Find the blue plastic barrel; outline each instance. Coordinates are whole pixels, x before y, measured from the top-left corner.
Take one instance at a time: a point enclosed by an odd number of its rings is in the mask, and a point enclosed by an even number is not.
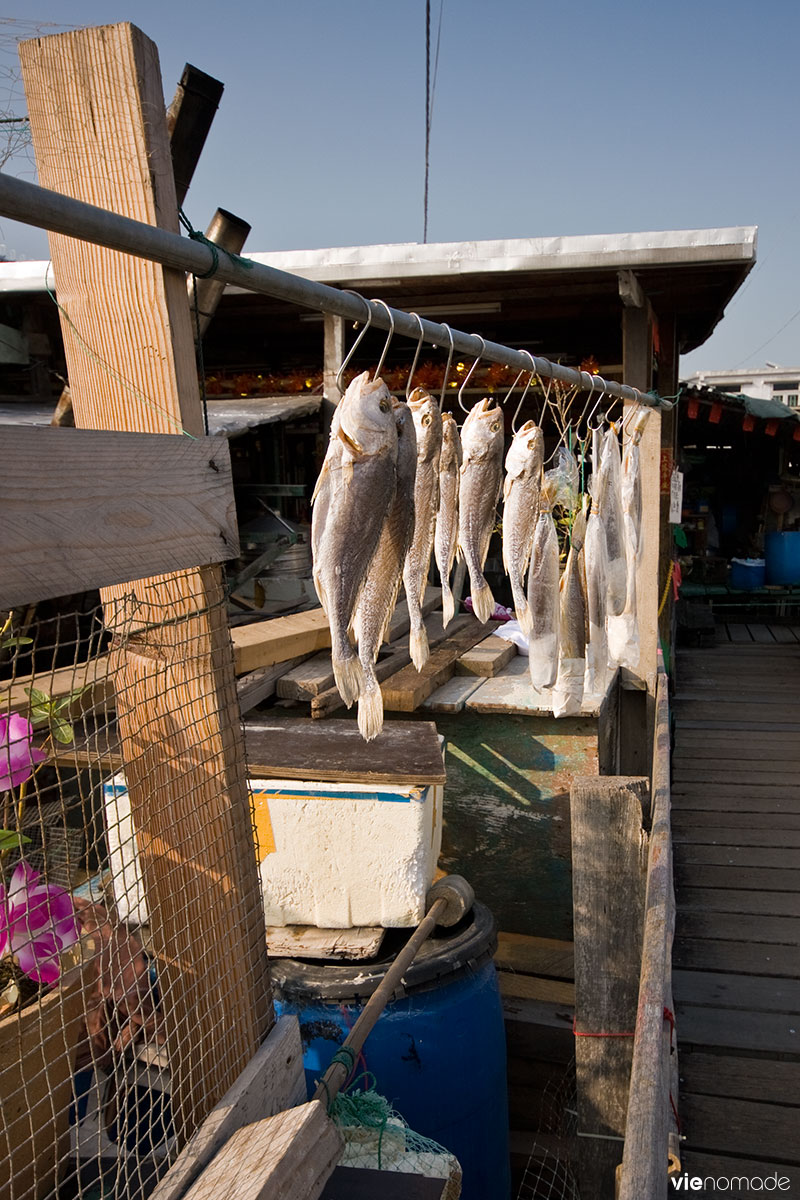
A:
[[[800,532],[793,531],[789,532],[772,532],[765,535],[766,580],[769,584],[788,585],[800,583]]]
[[[732,588],[742,590],[755,590],[763,587],[765,582],[765,561],[761,559],[732,559],[731,564],[729,583]]]
[[[477,903],[469,917],[454,929],[439,931],[424,944],[406,976],[400,993],[393,997],[368,1038],[356,1071],[366,1069],[374,1075],[376,1090],[386,1097],[412,1130],[436,1141],[456,1155],[463,1169],[462,1200],[509,1200],[510,1184],[505,1039],[501,999],[492,956],[496,947],[495,923],[487,908]],[[346,965],[284,959],[270,961],[277,1014],[295,1013],[299,1018],[309,1096],[407,936],[407,931],[388,931],[381,961]]]

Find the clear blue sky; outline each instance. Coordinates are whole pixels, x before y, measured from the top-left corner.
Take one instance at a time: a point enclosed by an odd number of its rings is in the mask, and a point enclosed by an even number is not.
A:
[[[798,139],[799,0],[615,0],[560,0],[547,4],[523,0],[445,0],[431,145],[429,241],[759,225],[758,264],[711,341],[682,362],[683,371],[764,364],[800,365],[800,150]],[[14,59],[9,37],[84,25],[132,20],[159,45],[166,99],[170,99],[186,60],[224,81],[226,91],[185,206],[194,224],[202,228],[217,205],[235,211],[253,225],[250,251],[421,240],[424,119],[424,0],[249,0],[237,3],[136,0],[29,0],[24,8],[17,0],[20,25],[1,22],[2,67]],[[0,219],[0,239],[16,257],[47,258],[44,234]],[[18,159],[7,168],[32,179],[31,164]],[[432,0],[434,39],[440,0]]]

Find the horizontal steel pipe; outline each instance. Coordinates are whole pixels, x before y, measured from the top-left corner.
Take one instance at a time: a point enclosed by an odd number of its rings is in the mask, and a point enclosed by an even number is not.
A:
[[[207,244],[131,219],[0,173],[0,215],[14,220],[156,262],[167,267],[202,276],[212,271],[216,254]],[[254,262],[247,266],[219,251],[215,278],[219,281],[361,323],[365,322],[369,308],[372,326],[386,330],[393,326],[396,333],[417,341],[421,334],[427,343],[449,350],[450,336],[447,327],[371,301],[359,295],[305,279],[294,274]],[[532,358],[537,375],[586,390],[593,389],[624,400],[666,409],[674,404],[620,383],[609,382],[540,357]],[[459,354],[494,362],[522,371],[531,370],[531,358],[526,353],[456,330],[452,330],[453,347]]]

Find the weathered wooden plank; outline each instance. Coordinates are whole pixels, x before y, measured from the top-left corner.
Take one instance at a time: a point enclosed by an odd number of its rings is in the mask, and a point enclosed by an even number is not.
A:
[[[682,742],[676,745],[673,755],[673,763],[676,769],[683,769],[693,765],[704,766],[708,768],[721,767],[731,764],[753,772],[763,766],[769,770],[778,769],[798,771],[800,760],[800,740],[785,738],[775,743],[767,744],[760,742],[753,744],[739,737],[738,744],[733,740],[726,742],[708,738],[705,747],[698,743],[689,744]]]
[[[732,973],[771,976],[794,976],[797,972],[797,945],[779,945],[758,941],[717,940],[705,936],[693,937],[681,930],[681,936],[675,943],[673,951],[673,963],[676,968],[726,971]]]
[[[483,681],[480,677],[473,675],[462,676],[454,675],[451,679],[435,690],[420,706],[423,710],[458,713],[462,711],[468,698],[480,687]]]
[[[574,984],[566,981],[546,979],[502,970],[497,973],[501,996],[506,997],[536,1000],[573,1007],[575,1000],[575,989]]]
[[[230,1089],[209,1114],[152,1193],[151,1200],[182,1200],[186,1191],[237,1129],[306,1101],[306,1087],[299,1027],[296,1016],[284,1016],[278,1020],[263,1044]]]
[[[236,687],[239,703],[240,713],[244,715],[261,702],[273,695],[285,669],[293,665],[297,666],[304,661],[302,656],[284,663],[280,663],[270,667],[260,668],[241,677],[237,680]]]
[[[64,714],[72,719],[107,705],[113,707],[114,699],[113,675],[107,655],[100,655],[89,662],[18,677],[3,695],[2,706],[4,711],[27,712],[31,706],[28,690],[32,687],[44,692],[55,699],[61,699],[74,692],[79,693]],[[0,688],[8,686],[4,682]]]
[[[704,765],[696,758],[688,762],[678,758],[674,763],[673,776],[676,791],[682,790],[693,782],[725,786],[732,784],[756,788],[787,787],[800,786],[797,782],[800,777],[796,763],[790,762],[784,765],[773,762],[750,764],[735,761],[724,763]]]
[[[552,715],[552,693],[550,689],[536,689],[531,685],[527,657],[517,655],[511,659],[496,677],[486,680],[467,702],[466,708],[475,712],[494,713],[518,713],[522,715]],[[597,717],[603,702],[599,697],[585,698],[580,715]]]
[[[735,643],[749,643],[753,641],[749,628],[746,624],[732,623],[728,622],[727,627],[728,633],[731,641]]]
[[[740,711],[754,708],[765,709],[768,714],[773,710],[778,713],[785,708],[787,700],[795,699],[800,693],[796,678],[791,684],[778,686],[773,678],[760,689],[751,680],[743,681],[741,686],[746,687],[746,691],[739,691],[728,685],[723,689],[718,683],[717,688],[701,688],[683,683],[675,696],[676,704],[692,703],[711,704],[715,712],[724,717],[729,715],[736,718]]]
[[[446,636],[438,645],[431,648],[430,655],[421,672],[417,671],[413,664],[408,665],[382,683],[381,688],[385,709],[391,711],[413,712],[433,691],[453,676],[456,661],[461,655],[486,636],[487,629],[497,627],[495,623],[482,624],[475,618],[460,618],[465,623],[454,634]]]
[[[259,668],[286,661],[301,655],[309,654],[330,646],[330,632],[327,620],[321,607],[303,612],[238,626],[230,632],[233,643],[236,675],[244,674]]]
[[[700,842],[682,842],[676,845],[674,855],[676,870],[686,872],[694,866],[707,867],[718,867],[735,870],[768,869],[777,872],[788,880],[793,874],[796,886],[800,887],[800,856],[795,849],[789,848],[784,844],[779,847],[717,845]]]
[[[566,980],[574,980],[574,944],[568,941],[523,935],[501,931],[498,935],[498,947],[494,957],[495,962],[499,969],[506,969],[528,974]]]
[[[551,1063],[568,1064],[574,1056],[573,1010],[564,1006],[530,999],[506,997],[502,1000],[508,1055],[512,1059],[541,1061]]]
[[[676,862],[674,872],[675,880],[682,896],[687,889],[705,888],[710,889],[745,889],[759,891],[774,891],[777,897],[795,891],[800,895],[800,861],[800,855],[794,852],[794,868],[781,869],[773,865],[765,867],[743,867],[739,865],[719,865]]]
[[[800,1062],[760,1058],[749,1055],[744,1057],[687,1051],[681,1054],[680,1069],[683,1090],[696,1095],[723,1096],[789,1105],[800,1105]]]
[[[334,677],[329,653],[320,653],[299,667],[288,672],[279,682],[276,693],[281,697],[308,701],[333,686]],[[390,624],[388,639],[389,644],[396,642],[408,631],[410,624],[407,603],[405,599],[398,602]],[[434,611],[441,598],[441,589],[428,586],[422,606],[423,616],[427,616]]]
[[[364,959],[373,957],[377,954],[386,932],[383,927],[355,927],[348,929],[328,929],[311,926],[268,926],[267,931],[267,947],[271,958],[287,957],[331,960],[346,959]]]
[[[238,555],[238,535],[227,437],[197,439],[145,433],[10,426],[3,430],[4,467],[0,477],[0,559],[4,564],[0,584],[0,608],[7,609],[34,599],[42,600],[169,571],[221,561]]]
[[[262,1042],[272,1025],[272,1005],[237,700],[221,569],[209,566],[102,589],[106,621],[120,638],[113,654],[118,719],[158,968],[172,1079],[172,1110],[177,1144],[181,1145],[233,1083]],[[134,25],[119,24],[37,38],[19,45],[30,123],[41,186],[178,234],[179,224],[157,49]],[[76,426],[176,434],[183,431],[205,442],[195,351],[184,272],[53,233],[49,237]],[[132,617],[121,598],[132,591],[138,604]]]
[[[246,724],[248,761],[251,777],[281,779],[432,784],[445,782],[445,772],[436,726],[428,722],[387,721],[381,734],[369,744],[362,738],[354,721],[334,720],[321,723],[307,719],[258,718]]]
[[[691,909],[684,910],[678,904],[676,937],[703,938],[710,940],[744,940],[789,946],[796,945],[800,939],[800,919],[791,917],[752,915],[744,913],[704,912]]]
[[[762,623],[748,623],[748,627],[752,638],[755,643],[773,645],[778,640],[774,638],[770,627]]]
[[[778,1166],[764,1161],[697,1151],[690,1145],[681,1152],[682,1173],[679,1179],[685,1176],[730,1180],[745,1178],[747,1184],[735,1184],[737,1188],[748,1186],[750,1180],[764,1180],[765,1176],[769,1178],[771,1186],[777,1188],[778,1184],[772,1184],[772,1177],[776,1174],[783,1187],[774,1194],[791,1196],[800,1193],[800,1169],[782,1162]],[[738,1196],[734,1190],[728,1193],[732,1200],[748,1200],[753,1193],[739,1191]],[[758,1146],[751,1147],[750,1140],[742,1145],[753,1152],[758,1151]]]
[[[765,822],[763,814],[755,812],[729,812],[724,815],[724,825],[719,813],[715,810],[685,809],[676,809],[673,814],[673,841],[696,841],[700,843],[717,843],[721,845],[764,847],[792,847],[800,845],[800,814],[786,813],[770,814],[769,823]]]
[[[736,973],[695,970],[677,970],[672,973],[675,1002],[686,1005],[703,1006],[716,1010],[727,1009],[743,1010],[748,1013],[772,1012],[796,1015],[800,1010],[800,978],[790,979],[772,977],[764,978]],[[685,1028],[681,1025],[681,1039],[686,1038]],[[798,976],[800,976],[800,962],[798,962]]]
[[[780,813],[800,814],[800,788],[783,786],[765,787],[760,788],[756,785],[742,788],[729,785],[697,784],[676,785],[673,795],[673,805],[676,812],[683,808],[714,810],[720,812],[743,811],[758,812],[763,814]],[[691,785],[692,791],[687,791]]]
[[[704,887],[681,887],[676,896],[678,905],[682,912],[695,911],[707,913],[738,913],[762,916],[773,916],[800,917],[800,891],[771,891],[755,892],[749,889],[739,888],[728,889]]]
[[[770,624],[769,628],[775,642],[783,644],[795,644],[797,640],[791,627],[775,624]]]
[[[250,1124],[236,1131],[185,1195],[185,1200],[317,1200],[342,1153],[342,1137],[319,1101],[311,1101],[268,1118]]]
[[[573,875],[573,904],[575,975],[575,1010],[578,1134],[598,1135],[607,1140],[625,1137],[644,914],[647,839],[643,832],[643,814],[649,807],[649,781],[645,778],[601,777],[574,780],[570,792]],[[595,1195],[604,1194],[598,1183]]]
[[[497,675],[507,663],[517,656],[517,649],[514,643],[495,635],[491,635],[465,653],[456,663],[456,674],[465,675],[472,675],[484,678],[491,678]]]
[[[723,700],[718,697],[711,701],[686,699],[680,704],[679,715],[680,723],[705,719],[716,721],[747,723],[756,733],[761,726],[776,728],[783,728],[784,724],[797,723],[781,719],[781,715],[786,713],[785,706],[776,693],[770,702],[759,703],[747,696],[740,699]]]
[[[793,734],[800,733],[800,723],[792,721],[781,721],[770,718],[768,723],[755,723],[751,720],[721,720],[717,718],[709,717],[698,718],[687,714],[676,716],[676,725],[678,730],[691,729],[740,731],[761,737],[763,732],[774,732],[784,734]]]
[[[736,1099],[688,1095],[682,1097],[683,1120],[687,1128],[693,1130],[693,1145],[698,1149],[727,1152],[737,1154],[744,1148],[752,1146],[762,1156],[761,1175],[774,1173],[776,1163],[800,1163],[800,1142],[796,1136],[798,1113],[794,1107],[770,1105]]]

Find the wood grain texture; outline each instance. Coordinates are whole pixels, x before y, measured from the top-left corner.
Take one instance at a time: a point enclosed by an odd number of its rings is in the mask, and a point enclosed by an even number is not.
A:
[[[800,1012],[800,979],[764,978],[741,974],[696,970],[676,970],[673,974],[673,986],[676,1003],[707,1006],[714,1009],[727,1008],[740,1009],[748,1013],[771,1012],[790,1014]]]
[[[517,649],[514,643],[495,635],[491,635],[465,653],[456,663],[456,675],[472,675],[485,678],[493,677],[512,659],[517,656]]]
[[[552,716],[552,693],[550,689],[536,690],[531,684],[527,657],[514,655],[494,678],[486,679],[478,690],[468,699],[466,707],[474,712],[519,714],[533,716]],[[581,710],[581,716],[598,717],[602,702],[599,698],[585,698]]]
[[[227,439],[223,436],[201,440],[160,435],[9,426],[3,430],[4,466],[0,479],[0,557],[4,563],[0,586],[0,607],[8,608],[36,599],[45,599],[235,557],[238,553],[238,536]]]
[[[487,629],[496,628],[496,623],[482,623],[473,617],[463,617],[458,619],[462,624],[453,632],[448,632],[444,639],[431,648],[430,656],[420,673],[411,663],[381,684],[385,711],[412,712],[430,695],[453,675],[456,661],[468,650],[486,636]]]
[[[800,1106],[800,1061],[780,1061],[773,1058],[762,1058],[751,1056],[725,1056],[694,1051],[682,1055],[680,1073],[682,1086],[685,1091],[698,1095],[728,1096],[734,1098],[751,1098],[760,1101]]]
[[[312,1101],[238,1129],[220,1150],[200,1177],[185,1195],[185,1200],[317,1200],[341,1155],[342,1137],[319,1101]]]
[[[299,1025],[295,1016],[284,1016],[278,1020],[265,1041],[229,1090],[209,1114],[151,1195],[151,1200],[182,1200],[185,1193],[237,1129],[303,1103],[307,1097]]]
[[[69,719],[76,719],[82,715],[107,706],[113,707],[114,695],[113,675],[106,655],[101,655],[86,663],[40,672],[25,676],[17,676],[3,697],[4,711],[27,712],[30,707],[29,689],[33,687],[56,699],[62,699],[74,692],[80,693],[64,712]]]
[[[468,699],[481,685],[482,679],[473,675],[461,676],[455,675],[438,688],[426,699],[421,704],[421,709],[437,712],[446,712],[457,713],[463,710]]]
[[[259,668],[283,662],[298,656],[312,653],[330,646],[330,632],[327,619],[321,608],[315,608],[305,612],[287,615],[236,627],[231,632],[234,650],[235,671],[237,675],[248,673]]]
[[[530,999],[572,1007],[575,1001],[575,985],[566,981],[545,979],[502,970],[497,974],[501,996]]]
[[[505,969],[533,975],[570,981],[574,980],[574,947],[572,942],[561,940],[505,932],[501,931],[498,935],[498,947],[494,957],[498,969]]]
[[[683,1096],[683,1109],[686,1128],[690,1131],[692,1149],[729,1153],[735,1156],[751,1146],[762,1156],[761,1176],[774,1173],[777,1164],[788,1162],[794,1164],[800,1163],[800,1142],[796,1136],[798,1117],[798,1109],[788,1106],[770,1105],[739,1099],[688,1095]]]
[[[309,719],[258,718],[247,722],[247,749],[251,777],[261,778],[356,782],[428,784],[445,782],[445,771],[436,726],[428,722],[387,721],[381,734],[368,744],[363,740],[354,721],[338,720],[315,722]]]
[[[707,970],[766,976],[791,976],[797,971],[797,949],[795,944],[779,944],[731,939],[727,940],[706,936],[695,937],[681,931],[681,936],[676,941],[673,952],[673,964],[675,968]]]
[[[117,637],[112,657],[120,737],[152,928],[172,1074],[174,1124],[179,1147],[190,1136],[258,1049],[273,1023],[261,901],[221,570],[207,566],[101,590],[107,621]],[[61,193],[178,233],[177,205],[156,46],[136,28],[123,24],[43,37],[20,45],[20,52],[40,184]],[[205,436],[184,273],[59,235],[49,236],[76,426]]]

